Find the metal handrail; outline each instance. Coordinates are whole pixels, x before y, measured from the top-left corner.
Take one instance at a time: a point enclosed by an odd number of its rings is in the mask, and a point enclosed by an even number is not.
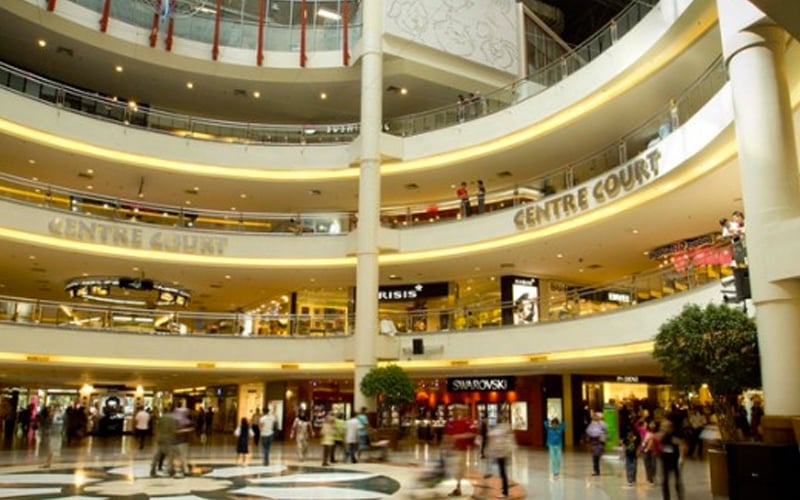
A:
[[[333,314],[292,314],[280,312],[205,312],[144,309],[99,305],[81,302],[43,300],[10,296],[0,296],[0,322],[50,327],[155,335],[215,335],[235,337],[259,337],[280,338],[348,336],[354,333],[355,317],[344,307],[338,308],[341,312]],[[726,262],[732,254],[730,241],[713,237],[713,242],[693,251],[695,256],[703,254],[703,260],[695,266],[691,258],[682,260],[687,264],[680,269],[663,263],[656,268],[601,284],[583,287],[552,283],[546,303],[540,298],[535,301],[539,311],[539,323],[562,321],[631,307],[717,282],[732,273]],[[399,327],[398,334],[441,333],[466,330],[517,327],[506,320],[514,314],[514,301],[462,302],[452,307],[403,313],[381,310],[381,315],[390,317]],[[420,321],[435,315],[441,322],[438,330],[416,329]]]
[[[46,207],[90,214],[115,220],[125,220],[202,230],[286,233],[312,233],[347,232],[352,229],[355,217],[354,213],[268,213],[223,211],[156,204],[143,201],[103,196],[96,193],[73,190],[0,173],[0,196]],[[508,209],[572,188],[579,180],[594,178],[627,161],[627,155],[646,149],[652,141],[660,140],[691,118],[728,80],[720,57],[688,87],[660,111],[615,141],[595,152],[549,171],[521,181],[513,189],[491,190],[487,192],[487,211]],[[393,227],[406,227],[421,223],[454,220],[460,217],[458,199],[436,199],[409,206],[382,207],[381,216],[384,224]],[[13,73],[36,83],[53,83],[35,75],[13,68]],[[2,71],[9,66],[0,63],[0,82],[18,92],[24,92],[25,88],[14,89],[10,79],[2,80]],[[104,98],[99,98],[103,103],[120,104]]]

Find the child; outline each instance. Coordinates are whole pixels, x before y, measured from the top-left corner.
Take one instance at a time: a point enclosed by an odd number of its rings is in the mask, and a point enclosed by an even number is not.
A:
[[[563,439],[563,433],[566,427],[566,422],[559,422],[559,418],[553,418],[549,423],[545,419],[544,423],[547,435],[546,443],[549,449],[549,454],[552,474],[555,480],[559,477],[562,459]]]
[[[657,457],[659,449],[659,445],[656,432],[656,426],[655,422],[650,422],[646,429],[641,448],[645,467],[647,481],[651,485],[655,485],[655,481],[657,465]]]
[[[637,463],[637,459],[641,443],[641,439],[639,434],[634,427],[630,427],[623,440],[623,447],[625,458],[625,464],[627,481],[629,486],[634,486],[636,482]]]
[[[234,434],[237,438],[237,444],[236,448],[237,454],[237,463],[246,467],[249,454],[249,444],[254,435],[251,427],[248,422],[247,418],[243,417],[240,422],[240,426],[234,431]]]

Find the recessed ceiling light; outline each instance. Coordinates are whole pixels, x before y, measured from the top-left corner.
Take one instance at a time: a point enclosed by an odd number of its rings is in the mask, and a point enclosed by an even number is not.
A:
[[[639,234],[639,233],[638,229],[633,229],[632,232],[632,234]]]
[[[88,168],[86,172],[88,175],[92,175],[94,174],[94,170],[90,168],[89,169]]]
[[[137,272],[141,269],[140,268],[135,266],[135,267],[132,268],[133,271]]]
[[[231,207],[230,211],[231,209],[231,211],[235,211],[238,209],[235,207]]]
[[[314,278],[310,278],[310,282],[312,282],[312,283],[316,281],[316,279]]]
[[[87,185],[87,189],[89,190],[93,190],[93,185]]]
[[[240,193],[240,198],[245,199],[247,198],[247,194],[243,193],[241,195]]]
[[[33,159],[29,159],[28,162],[30,164],[35,164],[36,162],[37,161]]]
[[[191,201],[190,200],[186,200],[185,203],[187,205],[191,205]]]
[[[563,258],[563,254],[560,253],[555,256],[558,258]]]
[[[123,66],[119,65],[116,65],[114,69],[115,69],[115,71],[119,73],[123,72],[124,69]]]
[[[224,277],[224,278],[228,280],[231,279],[231,275],[226,274]]]
[[[320,93],[320,99],[324,100],[327,99],[327,94],[325,92],[321,92],[323,93]]]
[[[37,45],[42,48],[46,47],[47,43],[47,41],[43,39],[38,39],[37,41]]]
[[[193,89],[194,87],[194,86],[193,82],[187,82],[186,85],[187,89]]]
[[[649,251],[643,251],[643,255],[647,256],[649,255]]]
[[[39,181],[38,177],[34,177],[36,176],[32,177],[32,179],[34,182],[38,182]]]
[[[407,95],[408,93],[408,89],[404,87],[400,89],[400,94],[403,95]]]
[[[253,97],[257,99],[261,97],[261,93],[258,91],[254,91],[253,93]]]
[[[31,260],[35,260],[36,258],[36,256],[34,255],[29,255],[29,259]]]

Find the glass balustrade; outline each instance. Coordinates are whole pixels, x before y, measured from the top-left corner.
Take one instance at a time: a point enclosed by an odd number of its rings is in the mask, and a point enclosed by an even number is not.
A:
[[[193,209],[106,197],[93,193],[75,191],[0,173],[0,196],[45,207],[119,220],[219,231],[245,231],[302,234],[333,234],[348,232],[354,227],[355,213],[316,214],[312,213],[251,213]],[[719,58],[691,85],[659,112],[616,141],[586,156],[547,172],[521,181],[511,188],[487,191],[486,212],[509,209],[551,196],[604,173],[668,136],[671,132],[694,116],[727,82],[727,74]],[[127,123],[146,123],[155,130],[168,130],[190,136],[207,134],[242,133],[242,137],[259,142],[279,141],[294,142],[299,134],[313,141],[321,136],[354,137],[357,133],[357,125],[324,126],[324,130],[314,127],[284,127],[265,125],[252,125],[243,129],[217,122],[148,110],[59,85],[0,62],[0,85],[18,93],[104,119],[123,120]],[[459,201],[435,199],[425,203],[381,208],[382,225],[398,228],[459,219]]]
[[[263,313],[259,312],[221,313],[129,308],[80,302],[40,300],[0,295],[0,322],[23,324],[40,327],[51,327],[159,335],[215,335],[235,337],[315,337],[346,336],[354,334],[355,317],[344,310],[331,315],[328,309],[314,310],[315,314]],[[732,254],[731,243],[725,239],[709,237],[709,243],[682,253],[652,270],[591,287],[577,287],[551,280],[549,295],[536,301],[539,323],[570,320],[591,315],[622,310],[714,283],[733,274],[726,261]],[[516,306],[513,302],[479,301],[466,295],[455,307],[412,311],[381,308],[381,318],[389,318],[396,325],[397,335],[415,335],[446,332],[463,333],[475,330],[518,328],[510,321]]]

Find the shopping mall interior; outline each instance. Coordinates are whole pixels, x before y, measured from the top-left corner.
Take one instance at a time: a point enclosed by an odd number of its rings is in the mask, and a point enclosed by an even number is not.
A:
[[[800,398],[785,380],[800,376],[800,313],[798,119],[800,100],[800,12],[781,1],[749,0],[7,0],[0,5],[0,318],[0,418],[5,446],[0,452],[0,496],[34,498],[165,496],[176,498],[372,498],[406,495],[440,451],[443,426],[463,404],[474,419],[510,426],[517,449],[510,474],[518,483],[509,495],[554,498],[660,498],[661,490],[642,482],[628,488],[616,456],[606,455],[604,475],[587,483],[592,461],[583,451],[586,424],[594,411],[617,426],[620,408],[631,401],[650,411],[711,397],[703,387],[690,394],[675,391],[651,354],[658,327],[688,304],[724,303],[747,311],[758,324],[763,383],[751,396],[765,402],[764,439],[792,443],[792,419],[800,416]],[[362,407],[397,429],[390,464],[362,463],[344,470],[315,468],[296,460],[290,431],[300,414],[319,432],[328,413],[348,417]],[[149,453],[136,450],[133,433],[139,407],[157,413],[175,404],[212,415],[207,433],[193,445],[191,484],[149,477]],[[266,408],[278,421],[277,465],[262,466],[257,444],[246,474],[236,467],[234,429]],[[371,368],[397,364],[414,380],[415,401],[382,415],[358,387]],[[45,471],[34,427],[20,424],[47,406],[60,427],[75,407],[85,416],[76,444],[54,446],[53,471]],[[548,473],[545,419],[567,420],[565,470],[560,484]],[[741,296],[737,243],[723,222],[737,211],[747,232],[747,299]],[[687,492],[701,496],[710,489],[704,461],[686,465]],[[80,467],[90,480],[74,480]]]

